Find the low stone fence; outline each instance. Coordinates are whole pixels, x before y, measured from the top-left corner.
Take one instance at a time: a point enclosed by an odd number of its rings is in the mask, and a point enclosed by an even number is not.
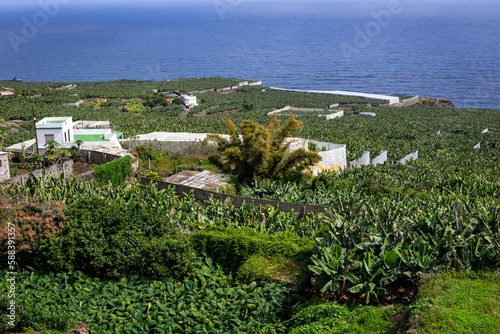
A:
[[[50,174],[56,178],[63,174],[65,178],[73,174],[73,160],[67,160],[60,164],[55,164],[47,168],[41,169],[36,170],[29,173],[22,174],[0,182],[0,185],[9,185],[18,184],[25,185],[27,180],[33,176],[40,177],[46,174]]]
[[[175,184],[163,181],[153,181],[158,189],[165,189],[170,186],[175,188],[176,194],[181,197],[183,197],[192,191],[197,201],[206,201],[212,198],[220,200],[222,202],[228,200],[233,203],[237,208],[245,204],[250,204],[258,206],[271,206],[283,212],[296,212],[303,216],[314,212],[323,213],[327,213],[328,206],[312,205],[305,204],[291,203],[276,201],[252,198],[223,194],[215,192],[187,186]],[[141,178],[141,184],[146,185],[148,184],[153,180],[145,178]]]

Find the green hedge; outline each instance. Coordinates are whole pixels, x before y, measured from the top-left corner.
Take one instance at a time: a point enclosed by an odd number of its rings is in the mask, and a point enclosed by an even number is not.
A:
[[[131,165],[133,158],[130,156],[126,156],[121,158],[107,163],[99,166],[95,167],[92,172],[98,177],[99,183],[104,183],[108,181],[111,181],[113,185],[121,184],[125,181],[126,177],[131,174]]]
[[[197,250],[208,254],[225,268],[234,272],[237,270],[244,261],[255,255],[260,255],[269,257],[278,255],[287,260],[301,262],[308,258],[313,254],[314,248],[314,242],[309,239],[301,238],[288,232],[277,235],[270,235],[262,234],[251,228],[229,228],[213,227],[211,226],[197,232],[192,236],[192,240]]]

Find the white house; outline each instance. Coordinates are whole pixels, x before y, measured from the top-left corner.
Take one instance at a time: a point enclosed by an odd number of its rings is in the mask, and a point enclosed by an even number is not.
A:
[[[14,93],[10,91],[0,91],[0,95],[2,96],[7,95],[14,95]]]
[[[119,132],[115,133],[109,128],[78,129],[79,122],[74,123],[71,117],[47,117],[36,123],[37,129],[38,148],[44,148],[48,140],[53,140],[60,144],[62,148],[76,146],[75,141],[78,140],[83,140],[83,147],[89,148],[92,147],[101,147],[122,148],[118,140],[122,133]],[[93,123],[99,124],[97,121]]]
[[[190,108],[190,107],[197,106],[197,100],[196,96],[186,95],[182,95],[181,97],[182,103],[186,106]]]
[[[10,174],[8,157],[8,153],[6,152],[0,152],[0,182],[6,180],[10,179]]]
[[[55,141],[64,147],[69,146],[73,146],[74,138],[73,124],[72,117],[47,117],[36,123],[36,131],[38,142],[39,149],[45,147],[47,141],[51,140]]]

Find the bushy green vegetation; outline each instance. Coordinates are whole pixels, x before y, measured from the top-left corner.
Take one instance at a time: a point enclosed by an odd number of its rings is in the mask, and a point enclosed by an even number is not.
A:
[[[289,334],[318,334],[322,333],[355,334],[367,334],[390,333],[392,329],[391,316],[395,311],[391,308],[383,309],[370,306],[360,307],[350,310],[345,306],[340,305],[336,303],[326,302],[305,307],[297,312],[290,327]]]
[[[247,119],[240,124],[241,136],[237,130],[235,124],[229,120],[225,120],[230,138],[229,140],[219,135],[208,135],[205,141],[213,141],[218,144],[216,152],[209,157],[209,161],[225,172],[232,174],[237,181],[237,185],[246,184],[263,178],[274,179],[278,178],[282,175],[292,175],[300,173],[305,169],[321,161],[321,157],[315,151],[308,151],[303,148],[288,152],[292,143],[285,140],[291,136],[294,130],[302,127],[302,122],[296,120],[292,114],[283,126],[276,115],[271,116],[270,122],[267,127]]]
[[[40,331],[55,330],[65,331],[78,322],[85,322],[89,324],[91,333],[214,333],[218,331],[224,333],[262,333],[267,332],[266,328],[275,326],[282,329],[278,331],[283,334],[283,326],[279,325],[277,314],[282,309],[287,293],[287,289],[277,284],[239,284],[212,264],[210,259],[198,258],[191,278],[176,282],[164,282],[141,279],[137,276],[107,281],[87,276],[80,271],[56,274],[41,274],[27,270],[17,277],[18,328],[32,328]],[[4,326],[7,299],[1,299],[2,306],[0,329]],[[7,276],[2,274],[0,292],[2,297],[6,296]]]
[[[208,227],[194,234],[193,240],[197,247],[196,248],[208,254],[227,269],[234,271],[238,269],[244,261],[255,255],[261,255],[270,257],[275,256],[281,256],[293,261],[303,261],[313,254],[314,246],[314,242],[309,239],[301,238],[288,232],[283,233],[279,235],[266,235],[259,233],[253,229],[245,228],[230,228]]]
[[[97,166],[93,169],[93,173],[98,177],[99,182],[104,183],[110,181],[115,185],[121,184],[125,181],[126,177],[131,174],[131,164],[134,158],[130,156],[126,156],[101,165]]]

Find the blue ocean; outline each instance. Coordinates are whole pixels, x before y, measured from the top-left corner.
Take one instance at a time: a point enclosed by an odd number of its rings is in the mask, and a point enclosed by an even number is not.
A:
[[[210,0],[198,2],[172,1],[118,4],[64,0],[21,1],[17,5],[0,3],[0,79],[20,78],[24,81],[105,81],[118,79],[161,80],[184,77],[218,76],[260,80],[267,86],[296,89],[345,90],[369,93],[428,96],[452,99],[457,107],[500,108],[500,2],[387,0],[363,1],[288,1]]]

